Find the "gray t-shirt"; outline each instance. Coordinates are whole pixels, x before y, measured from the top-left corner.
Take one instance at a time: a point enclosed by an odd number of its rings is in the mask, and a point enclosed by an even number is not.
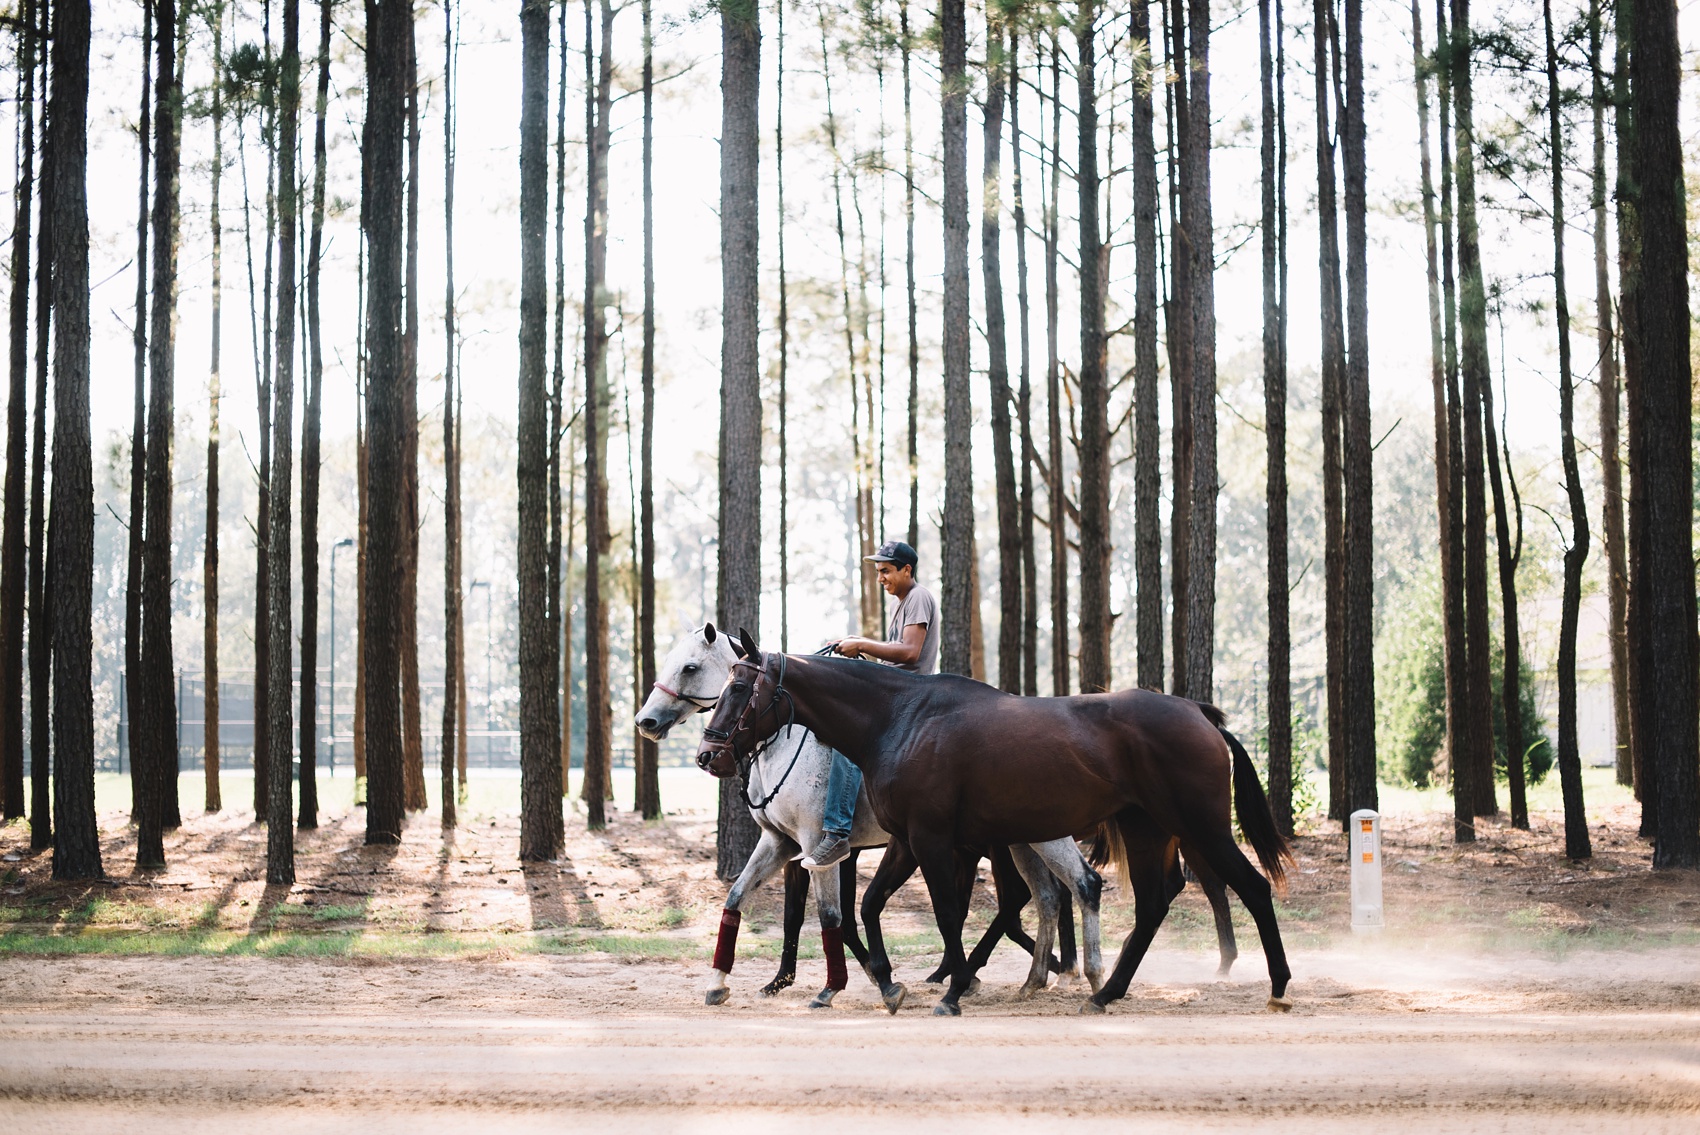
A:
[[[939,643],[939,609],[936,597],[925,587],[916,582],[894,611],[888,629],[887,642],[902,642],[904,629],[910,625],[924,624],[926,629],[919,659],[915,664],[900,667],[925,675],[936,674]]]

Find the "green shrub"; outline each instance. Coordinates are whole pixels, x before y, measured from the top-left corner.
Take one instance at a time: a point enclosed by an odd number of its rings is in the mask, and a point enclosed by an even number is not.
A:
[[[1419,651],[1400,669],[1413,686],[1390,716],[1392,731],[1391,772],[1404,781],[1421,787],[1429,785],[1435,760],[1445,741],[1445,694],[1444,651],[1439,640],[1419,644]],[[1538,784],[1552,767],[1554,751],[1546,732],[1546,723],[1536,706],[1533,669],[1524,661],[1520,668],[1519,706],[1528,782]],[[1492,645],[1493,728],[1496,777],[1503,782],[1507,776],[1504,706],[1502,692],[1503,648],[1497,640]]]

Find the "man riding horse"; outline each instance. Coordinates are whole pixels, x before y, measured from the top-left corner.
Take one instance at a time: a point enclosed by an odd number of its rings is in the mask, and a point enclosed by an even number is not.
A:
[[[936,673],[939,642],[939,607],[933,593],[915,580],[919,557],[912,546],[902,541],[887,541],[867,560],[876,564],[880,587],[898,600],[884,642],[858,636],[845,637],[831,644],[839,654],[851,658],[866,658],[924,675]],[[853,813],[863,781],[861,770],[835,749],[829,778],[822,838],[810,854],[801,861],[805,868],[823,869],[837,864],[849,856]]]

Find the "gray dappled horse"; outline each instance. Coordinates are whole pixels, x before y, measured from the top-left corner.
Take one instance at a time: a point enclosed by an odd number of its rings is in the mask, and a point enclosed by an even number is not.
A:
[[[730,997],[725,980],[733,964],[742,903],[749,894],[819,841],[832,751],[799,726],[784,728],[751,764],[742,791],[762,834],[725,901],[706,1004],[721,1004]],[[1040,931],[1031,944],[1033,963],[1021,993],[1026,996],[1046,987],[1056,925],[1071,890],[1082,908],[1086,975],[1095,991],[1101,982],[1098,911],[1101,881],[1070,838],[1008,848],[1009,858],[1039,907]],[[681,637],[660,667],[655,685],[637,717],[636,726],[648,739],[659,740],[677,723],[716,704],[736,656],[727,638],[710,623]],[[842,869],[807,871],[815,896],[828,972],[827,985],[808,1004],[823,1009],[848,982],[843,954],[845,922],[840,894],[854,885],[853,858]],[[974,956],[982,964],[999,936],[1005,932],[1024,946],[1029,945],[1019,927],[1019,902],[1004,903],[1004,885],[1015,880],[1000,877],[1000,916]],[[850,844],[856,849],[885,846],[889,837],[875,819],[864,788],[856,803]],[[780,975],[762,991],[771,996],[792,982],[783,962]],[[865,954],[851,924],[850,943],[860,962]],[[1066,968],[1059,979],[1059,989],[1074,975]]]

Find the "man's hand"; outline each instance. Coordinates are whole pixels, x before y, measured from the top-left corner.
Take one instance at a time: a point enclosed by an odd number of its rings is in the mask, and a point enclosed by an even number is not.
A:
[[[869,645],[874,645],[871,640],[858,636],[849,636],[837,641],[834,645],[838,653],[849,658],[860,658]]]

